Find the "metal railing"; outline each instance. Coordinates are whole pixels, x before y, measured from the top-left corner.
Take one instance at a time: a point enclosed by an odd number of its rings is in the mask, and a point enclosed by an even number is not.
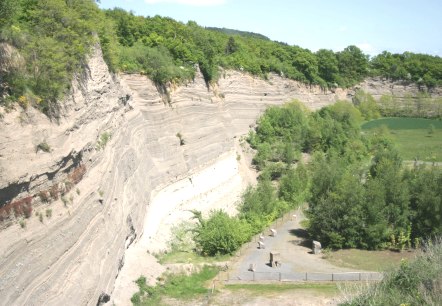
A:
[[[333,273],[311,272],[254,272],[250,271],[239,273],[240,274],[227,271],[219,273],[218,280],[230,283],[252,282],[259,281],[295,282],[298,281],[329,281],[333,282],[338,281],[380,281],[384,274],[377,272],[337,272]]]

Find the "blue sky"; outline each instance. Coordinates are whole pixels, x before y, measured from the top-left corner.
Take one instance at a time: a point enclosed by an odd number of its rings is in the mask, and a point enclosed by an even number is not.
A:
[[[195,21],[202,26],[224,27],[260,33],[274,40],[285,42],[291,45],[297,45],[315,51],[321,48],[332,49],[337,52],[349,45],[358,45],[366,54],[374,55],[384,50],[401,53],[408,51],[442,56],[442,0],[373,0],[369,1],[353,0],[306,0],[302,1],[276,0],[101,0],[100,7],[105,8],[119,7],[128,10],[132,10],[136,15],[151,16],[159,15],[171,17],[185,23],[190,20]]]

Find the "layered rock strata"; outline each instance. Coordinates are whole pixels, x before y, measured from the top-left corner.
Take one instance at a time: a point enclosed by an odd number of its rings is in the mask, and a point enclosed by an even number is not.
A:
[[[120,298],[121,305],[129,301],[121,298],[126,283],[132,282],[133,266],[140,257],[149,256],[146,250],[157,251],[165,246],[170,225],[190,217],[183,211],[190,207],[207,211],[215,207],[222,208],[231,207],[238,200],[242,190],[252,180],[245,170],[246,158],[240,158],[239,137],[246,134],[266,107],[299,98],[310,109],[316,109],[347,97],[348,91],[339,89],[328,91],[271,75],[265,80],[234,71],[225,71],[216,85],[207,87],[201,74],[197,74],[194,81],[178,87],[168,89],[167,95],[144,76],[134,75],[110,76],[98,47],[91,57],[84,76],[74,82],[71,96],[66,101],[57,122],[52,122],[33,109],[5,113],[0,127],[0,206],[30,198],[33,210],[32,215],[19,224],[14,218],[5,219],[0,235],[0,305],[94,305],[108,300],[114,291]],[[160,266],[139,264],[137,272],[153,276],[162,271]]]

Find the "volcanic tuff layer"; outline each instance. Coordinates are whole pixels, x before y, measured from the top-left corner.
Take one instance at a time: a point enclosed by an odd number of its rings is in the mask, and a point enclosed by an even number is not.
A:
[[[298,98],[313,110],[347,97],[347,91],[338,89],[333,92],[271,75],[265,80],[235,71],[225,71],[217,84],[208,88],[200,73],[189,84],[160,90],[146,77],[138,75],[111,76],[97,47],[90,58],[86,74],[74,82],[71,95],[65,102],[58,122],[52,122],[33,109],[5,113],[1,123],[0,136],[0,205],[31,195],[34,211],[45,213],[48,208],[52,209],[52,217],[41,222],[33,214],[27,221],[24,230],[16,222],[0,231],[0,305],[60,305],[81,304],[96,305],[102,293],[111,294],[114,290],[115,281],[125,262],[125,254],[141,241],[150,241],[143,235],[143,229],[163,244],[167,236],[158,235],[155,228],[145,224],[150,205],[171,188],[182,188],[191,193],[187,200],[199,199],[205,210],[239,197],[242,189],[250,180],[239,170],[246,160],[233,158],[240,152],[236,140],[247,132],[267,106],[279,104]],[[195,188],[196,184],[183,184],[184,180],[203,177],[215,168],[210,186]],[[64,192],[62,200],[58,199],[49,204],[41,203],[41,191],[52,191],[55,185],[57,198]],[[233,167],[230,173],[218,181],[216,173],[225,165]],[[79,169],[85,172],[72,187],[72,174]],[[47,143],[51,152],[35,151],[40,143]],[[103,134],[111,135],[109,142],[101,147]],[[222,194],[217,198],[218,191],[227,188]],[[226,181],[238,182],[233,185]]]

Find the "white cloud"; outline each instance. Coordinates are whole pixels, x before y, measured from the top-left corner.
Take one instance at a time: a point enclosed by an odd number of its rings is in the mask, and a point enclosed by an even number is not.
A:
[[[346,32],[348,28],[345,26],[340,26],[339,29],[340,32]]]
[[[357,47],[361,49],[364,53],[369,55],[371,56],[375,55],[379,53],[377,49],[369,43],[365,42],[363,43],[356,44]]]
[[[226,0],[143,0],[148,4],[154,4],[165,3],[178,4],[194,6],[213,6],[225,4]]]

